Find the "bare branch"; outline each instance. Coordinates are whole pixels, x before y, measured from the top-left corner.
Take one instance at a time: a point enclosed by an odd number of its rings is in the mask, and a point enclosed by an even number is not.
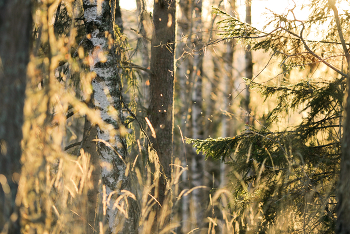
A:
[[[344,39],[340,22],[339,17],[338,11],[335,5],[335,1],[333,0],[328,0],[328,4],[329,4],[331,9],[333,10],[336,23],[339,36],[341,43],[345,54],[346,60],[347,58],[348,68],[350,65],[350,55]]]
[[[145,71],[146,72],[149,74],[153,73],[149,70],[151,69],[145,68],[136,64],[130,62],[122,61],[121,63],[124,65],[129,65],[127,66],[123,66],[123,68],[133,68]]]
[[[324,59],[319,56],[314,52],[311,50],[302,36],[303,31],[304,27],[303,23],[302,22],[303,27],[300,33],[300,36],[292,32],[287,29],[283,28],[282,29],[288,33],[296,37],[301,40],[304,45],[305,49],[312,55],[318,59],[319,61],[323,63],[330,68],[340,74],[345,77],[348,77],[348,75],[335,67]]]
[[[67,151],[67,150],[76,146],[81,145],[82,142],[76,142],[74,143],[73,143],[65,147],[64,150]]]

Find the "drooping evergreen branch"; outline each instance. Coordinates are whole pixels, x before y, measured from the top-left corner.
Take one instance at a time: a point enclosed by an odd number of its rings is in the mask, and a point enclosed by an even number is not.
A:
[[[259,36],[246,36],[242,35],[231,37],[225,37],[212,41],[208,42],[208,45],[215,44],[222,41],[235,38],[252,39],[256,39],[263,38],[269,36],[276,36],[276,32],[280,29],[285,29],[282,27],[278,27],[269,32],[265,32],[256,28],[251,25],[241,21],[237,18],[236,18],[217,8],[213,8],[213,12],[217,14],[221,14],[228,17],[227,19],[222,20],[218,22],[218,24],[231,23],[235,26],[236,22],[242,30],[247,30],[247,28]],[[304,39],[306,42],[311,43],[331,44],[342,45],[343,43],[343,42],[328,41],[322,40],[311,40],[307,39],[307,40]],[[226,35],[227,31],[224,27],[223,34],[220,35]],[[281,35],[279,36],[288,39],[292,39],[292,38]],[[344,45],[349,45],[350,47],[350,43],[346,43],[344,39]],[[300,40],[300,38],[294,38],[294,40]],[[298,21],[302,22],[303,21],[297,20]],[[258,35],[261,34],[263,35]]]

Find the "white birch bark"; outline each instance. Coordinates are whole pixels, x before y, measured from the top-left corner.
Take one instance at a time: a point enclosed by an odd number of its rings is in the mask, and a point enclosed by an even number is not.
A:
[[[121,190],[128,190],[127,179],[125,175],[126,163],[125,165],[126,149],[126,145],[125,141],[117,130],[124,129],[123,125],[121,84],[117,62],[121,58],[116,52],[114,41],[114,23],[118,22],[120,28],[121,24],[121,19],[115,18],[115,9],[120,6],[118,1],[111,1],[109,6],[109,1],[83,0],[84,12],[84,17],[89,45],[89,55],[88,60],[91,72],[95,72],[96,76],[92,81],[93,91],[93,104],[100,112],[101,117],[103,121],[112,125],[116,131],[115,133],[106,131],[97,127],[97,138],[99,155],[99,159],[101,167],[101,180],[100,195],[102,197],[104,221],[108,228],[108,233],[115,233],[119,231],[123,233],[135,233],[137,229],[128,224],[135,222],[131,216],[124,224],[122,222],[127,216],[120,207],[123,207],[127,213],[128,208],[124,199],[115,202],[118,197],[123,195]]]

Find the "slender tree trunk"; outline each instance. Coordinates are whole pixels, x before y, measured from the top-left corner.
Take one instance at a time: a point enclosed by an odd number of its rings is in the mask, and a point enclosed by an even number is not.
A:
[[[215,119],[218,119],[217,116],[218,111],[216,111],[215,105],[218,99],[220,77],[222,77],[221,72],[222,71],[221,67],[220,58],[218,58],[217,53],[212,46],[211,54],[211,58],[213,65],[213,78],[209,79],[210,85],[209,105],[207,105],[206,112],[205,120],[209,120],[205,131],[204,137],[216,137],[217,131],[215,130],[216,126]],[[216,33],[215,33],[217,29],[216,24],[217,15],[212,18],[211,23],[208,42],[215,41],[216,37]],[[212,0],[211,4],[219,8],[223,2],[223,0],[218,1],[216,0]]]
[[[101,117],[104,122],[111,124],[114,128],[107,131],[103,129],[91,127],[89,139],[96,138],[99,156],[99,160],[92,160],[100,163],[95,165],[96,168],[102,165],[101,170],[101,176],[102,188],[99,186],[99,192],[102,197],[104,223],[108,224],[108,229],[107,233],[113,233],[117,232],[126,233],[137,233],[137,220],[135,212],[128,212],[128,216],[124,214],[115,206],[116,199],[120,196],[124,196],[122,190],[130,190],[128,179],[125,175],[126,165],[126,156],[127,152],[125,140],[121,132],[125,132],[124,117],[122,111],[122,91],[121,82],[117,66],[120,59],[115,42],[116,36],[114,31],[117,24],[121,31],[122,27],[121,15],[119,5],[119,1],[98,1],[84,0],[83,2],[85,23],[87,36],[90,45],[88,49],[90,70],[96,74],[96,78],[92,81],[93,91],[93,103],[96,109],[100,110]],[[117,202],[122,207],[129,211],[133,208],[133,203],[127,196]],[[96,192],[90,192],[92,199],[97,199]],[[94,155],[94,145],[90,145],[91,154]],[[90,206],[91,210],[88,212],[95,212],[94,206]],[[98,176],[97,170],[93,175]],[[117,110],[114,115],[112,110]],[[125,199],[128,199],[128,207]],[[95,144],[92,140],[90,143]],[[96,178],[92,180],[96,182]],[[94,132],[97,134],[95,137]]]
[[[163,207],[166,195],[168,191],[166,187],[167,181],[171,175],[171,170],[170,166],[173,153],[173,128],[174,122],[173,112],[174,90],[174,76],[175,70],[174,66],[175,46],[175,28],[176,20],[175,16],[176,8],[175,0],[154,0],[153,20],[154,29],[151,46],[151,65],[150,88],[150,95],[149,118],[156,134],[151,138],[153,146],[158,155],[161,168],[161,173],[159,185],[155,195],[159,202]],[[164,225],[159,212],[157,223],[159,229]]]
[[[201,18],[202,16],[202,0],[198,0],[193,2],[194,20],[194,28],[192,38],[192,44],[194,45],[193,66],[193,78],[192,105],[192,139],[203,139],[203,106],[202,83],[203,66],[202,33],[201,29],[203,27]],[[195,149],[193,147],[192,152],[192,161],[191,165],[192,181],[193,187],[200,186],[204,186],[204,155],[201,153],[197,154]],[[193,190],[192,195],[193,205],[195,217],[195,223],[196,227],[203,227],[205,214],[204,213],[205,202],[205,198],[202,187],[197,189]]]
[[[142,67],[145,68],[149,68],[150,63],[149,44],[150,44],[149,39],[147,35],[147,22],[150,21],[150,17],[147,11],[146,10],[145,0],[136,0],[138,13],[139,13],[139,32],[141,36],[138,40],[138,45],[140,49],[140,52],[142,60]],[[150,77],[148,73],[144,71],[141,71],[143,81],[142,81],[141,85],[142,89],[143,99],[142,101],[146,108],[148,107],[149,103],[149,81],[148,83]]]
[[[350,218],[350,88],[349,90],[350,84],[350,64],[348,64],[347,91],[346,103],[345,110],[345,115],[344,132],[342,146],[342,150],[340,168],[340,174],[338,188],[338,198],[337,211],[336,234],[350,234],[350,226],[349,222]]]
[[[179,15],[177,23],[178,27],[177,34],[178,32],[177,57],[177,78],[179,86],[178,90],[178,94],[181,101],[180,104],[181,126],[180,126],[183,136],[187,136],[188,132],[189,125],[188,121],[188,112],[190,104],[189,93],[189,88],[190,78],[192,74],[192,67],[190,67],[190,56],[188,56],[188,51],[189,37],[191,29],[191,4],[189,0],[184,0],[179,2]],[[190,204],[189,199],[190,196],[183,196],[181,203],[181,212],[182,218],[181,227],[182,233],[187,233],[190,231],[189,208]],[[187,154],[188,145],[182,142],[180,147],[181,151],[177,152],[180,154],[182,165],[185,169],[188,165]],[[187,169],[181,174],[182,186],[182,190],[189,189],[189,175]]]
[[[232,40],[225,43],[225,45],[226,49],[223,55],[224,61],[224,66],[223,85],[224,91],[223,89],[224,94],[223,103],[223,110],[229,112],[230,112],[230,106],[232,101],[232,97],[231,92],[232,94],[233,73],[233,67],[234,45],[234,41]],[[225,137],[224,138],[229,136],[229,128],[230,128],[234,127],[228,125],[229,119],[228,115],[224,113],[223,112],[222,119],[222,137]],[[222,187],[226,185],[226,166],[225,162],[221,162],[220,167],[220,187]]]
[[[233,39],[232,40],[225,42],[225,51],[223,54],[224,64],[223,87],[224,97],[223,110],[228,112],[231,110],[230,107],[232,104],[232,95],[234,79],[233,74],[234,50],[235,43]],[[228,137],[230,132],[228,128],[233,128],[233,126],[228,125],[229,120],[228,116],[224,114],[222,117],[222,137]],[[227,175],[226,170],[226,166],[225,162],[221,162],[220,167],[220,187],[226,186],[226,179]],[[226,11],[233,15],[235,11],[235,0],[231,0],[229,4],[230,4]]]
[[[23,117],[23,110],[25,97],[27,64],[29,60],[29,49],[31,26],[31,5],[29,0],[24,1],[0,0],[0,85],[0,183],[0,233],[20,233],[20,215],[18,211],[19,204],[16,202],[16,198],[18,187],[18,182],[21,171],[21,162],[20,164]]]
[[[246,78],[251,80],[253,76],[253,69],[252,54],[250,45],[248,45],[245,54],[245,76]],[[251,120],[252,120],[251,115],[250,117],[251,112],[250,105],[250,93],[249,86],[246,87],[245,97],[245,101],[246,121],[245,121],[247,125],[249,125],[253,124]],[[246,22],[247,24],[251,24],[251,7],[252,1],[250,0],[246,0]]]
[[[350,57],[349,48],[346,44],[343,34],[338,12],[336,5],[334,0],[328,0],[328,4],[333,11],[335,20],[337,25],[338,35],[341,42],[344,54],[347,62],[346,81],[346,85],[347,89],[345,107],[345,115],[344,130],[342,142],[342,148],[340,167],[340,174],[338,186],[338,192],[337,217],[335,233],[340,234],[350,234],[350,172]]]
[[[94,166],[92,173],[91,179],[92,185],[92,189],[89,190],[87,194],[87,200],[86,229],[86,234],[91,234],[95,233],[99,228],[99,222],[102,221],[101,217],[98,217],[97,214],[100,213],[100,204],[102,204],[101,199],[99,199],[99,194],[100,190],[98,189],[101,176],[101,171],[98,147],[97,141],[95,141],[97,137],[97,131],[98,127],[96,125],[92,125],[87,116],[85,120],[84,131],[84,137],[82,145],[83,152],[90,154],[90,164]]]

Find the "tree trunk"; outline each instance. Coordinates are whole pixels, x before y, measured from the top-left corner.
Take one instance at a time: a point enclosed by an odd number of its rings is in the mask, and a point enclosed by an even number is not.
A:
[[[349,68],[348,67],[347,88],[347,93],[345,111],[344,136],[343,135],[342,150],[340,168],[340,173],[338,189],[337,219],[336,226],[336,234],[350,234],[350,226],[349,222],[350,218],[350,91],[349,87],[350,83],[350,64],[348,64]]]
[[[87,193],[87,206],[86,211],[87,209],[86,220],[86,234],[93,234],[99,227],[99,222],[103,220],[98,216],[101,200],[99,203],[99,188],[98,190],[101,174],[101,167],[99,166],[100,162],[99,158],[98,145],[96,141],[97,135],[97,131],[98,127],[96,125],[92,125],[88,118],[86,116],[85,120],[84,131],[84,140],[82,144],[82,148],[84,152],[90,154],[90,162],[92,166],[93,164],[93,169],[91,177],[92,187]]]
[[[194,18],[192,40],[192,44],[194,45],[193,66],[193,81],[192,104],[192,139],[203,139],[203,106],[202,83],[203,66],[202,33],[201,29],[203,27],[201,18],[202,16],[202,0],[198,0],[193,3]],[[203,188],[198,188],[192,191],[192,195],[194,219],[194,223],[195,227],[203,227],[205,214],[204,213],[206,204]],[[204,155],[201,153],[197,154],[194,148],[192,150],[191,170],[192,176],[192,183],[193,187],[202,186],[204,185]]]
[[[0,176],[0,233],[20,233],[20,219],[18,211],[18,205],[15,200],[18,188],[18,182],[21,171],[21,165],[20,161],[21,155],[21,148],[23,117],[23,110],[25,97],[27,64],[29,60],[29,47],[31,27],[31,8],[29,0],[24,1],[0,0],[0,85]]]
[[[346,44],[344,38],[337,8],[334,0],[328,0],[328,4],[333,11],[335,19],[337,26],[339,39],[340,39],[347,63],[346,82],[346,88],[347,90],[345,106],[345,117],[344,130],[342,142],[342,149],[340,167],[340,175],[338,185],[338,192],[337,217],[335,233],[340,234],[350,234],[350,172],[350,57],[349,48]]]
[[[167,181],[171,175],[171,170],[170,166],[173,153],[173,128],[174,122],[173,113],[174,75],[175,71],[174,66],[175,44],[175,18],[176,6],[174,0],[154,0],[153,21],[154,29],[151,46],[151,60],[150,95],[149,118],[156,135],[151,139],[154,148],[158,155],[161,168],[161,175],[158,189],[155,195],[161,205],[163,205],[165,197],[168,192],[166,188]],[[158,229],[164,224],[157,221]]]
[[[223,87],[223,92],[224,96],[223,101],[223,110],[229,112],[230,112],[230,107],[232,100],[232,93],[233,85],[231,85],[233,82],[233,65],[234,45],[234,41],[232,40],[225,43],[226,50],[223,55],[224,60],[224,64]],[[230,128],[234,127],[228,125],[229,118],[227,114],[223,113],[222,118],[222,137],[224,138],[229,136],[229,128]],[[222,187],[226,185],[226,166],[225,162],[221,162],[220,167],[220,187]]]
[[[189,85],[192,74],[192,68],[189,61],[190,57],[187,50],[189,43],[189,36],[192,28],[191,23],[191,3],[189,0],[179,1],[179,15],[177,23],[178,27],[177,34],[178,34],[177,55],[177,72],[176,72],[178,83],[178,96],[180,99],[180,107],[181,124],[180,126],[183,136],[188,136],[189,125],[188,112],[190,104],[189,91],[190,85]],[[190,204],[189,199],[190,195],[183,197],[181,203],[181,229],[182,233],[187,233],[190,231],[189,206]],[[187,154],[187,149],[193,150],[191,149],[193,148],[183,142],[179,146],[180,150],[177,152],[181,159],[182,165],[184,168],[188,167]],[[184,190],[189,189],[189,175],[187,169],[181,174],[182,185],[181,189]]]
[[[143,68],[149,68],[150,63],[149,44],[149,39],[147,35],[148,35],[149,27],[146,26],[149,25],[151,20],[149,15],[146,9],[146,4],[145,0],[136,0],[137,6],[137,10],[139,14],[139,33],[141,36],[138,40],[138,46],[136,46],[140,48],[140,53],[142,61],[142,64],[141,64]],[[141,85],[143,97],[142,96],[142,101],[143,105],[147,108],[149,104],[149,78],[150,78],[148,73],[144,71],[141,71],[142,76],[142,80]]]
[[[248,45],[246,49],[245,56],[245,77],[250,80],[252,79],[253,75],[253,69],[252,54],[250,45]],[[250,93],[249,86],[246,86],[245,98],[245,102],[246,119],[245,121],[247,126],[253,124],[252,119],[250,115],[251,114],[250,103]],[[251,7],[252,1],[250,0],[246,0],[246,22],[247,24],[251,24]]]
[[[223,54],[224,64],[223,87],[224,97],[223,110],[229,112],[231,111],[230,107],[233,101],[232,94],[234,81],[233,72],[234,53],[234,49],[235,43],[233,39],[225,42],[225,51]],[[224,113],[222,116],[222,138],[228,137],[230,133],[229,128],[233,128],[233,126],[228,124],[230,118]],[[220,167],[220,187],[226,186],[226,179],[227,175],[226,170],[226,166],[225,162],[221,162]],[[235,14],[235,0],[229,2],[230,6],[225,11],[234,16]]]
[[[101,166],[101,176],[102,188],[98,187],[103,206],[104,223],[108,224],[108,229],[107,233],[137,233],[137,217],[135,212],[129,212],[129,218],[115,207],[115,202],[118,197],[124,195],[122,190],[130,190],[128,179],[125,175],[126,165],[126,156],[127,152],[125,140],[122,133],[125,132],[124,119],[122,111],[122,91],[121,80],[119,75],[120,71],[117,67],[120,57],[117,51],[116,39],[115,25],[122,29],[121,15],[118,0],[114,1],[99,1],[83,0],[84,14],[84,18],[87,36],[90,45],[88,49],[90,70],[96,74],[96,78],[92,81],[93,91],[93,103],[96,109],[100,110],[101,117],[104,122],[110,124],[114,127],[108,130],[97,127],[96,134],[89,137],[91,139],[96,137],[99,156],[99,160],[93,160],[97,163],[95,167]],[[118,202],[118,205],[126,207],[126,211],[133,209],[133,203],[127,196]],[[91,206],[90,212],[95,212],[94,207],[96,206]],[[129,207],[127,207],[126,199],[128,199]],[[93,195],[93,200],[98,197]],[[99,176],[96,172],[93,176]],[[90,141],[91,145],[96,143]],[[92,180],[96,182],[96,177]],[[93,191],[89,194],[95,194]],[[93,145],[89,147],[93,149]],[[112,110],[115,110],[114,115]]]
[[[347,85],[347,94],[345,112],[344,134],[343,138],[340,170],[340,175],[338,189],[337,219],[336,226],[336,234],[350,234],[350,227],[349,223],[350,217],[350,117],[350,92],[349,89],[350,81],[349,77],[350,73],[348,70]]]

